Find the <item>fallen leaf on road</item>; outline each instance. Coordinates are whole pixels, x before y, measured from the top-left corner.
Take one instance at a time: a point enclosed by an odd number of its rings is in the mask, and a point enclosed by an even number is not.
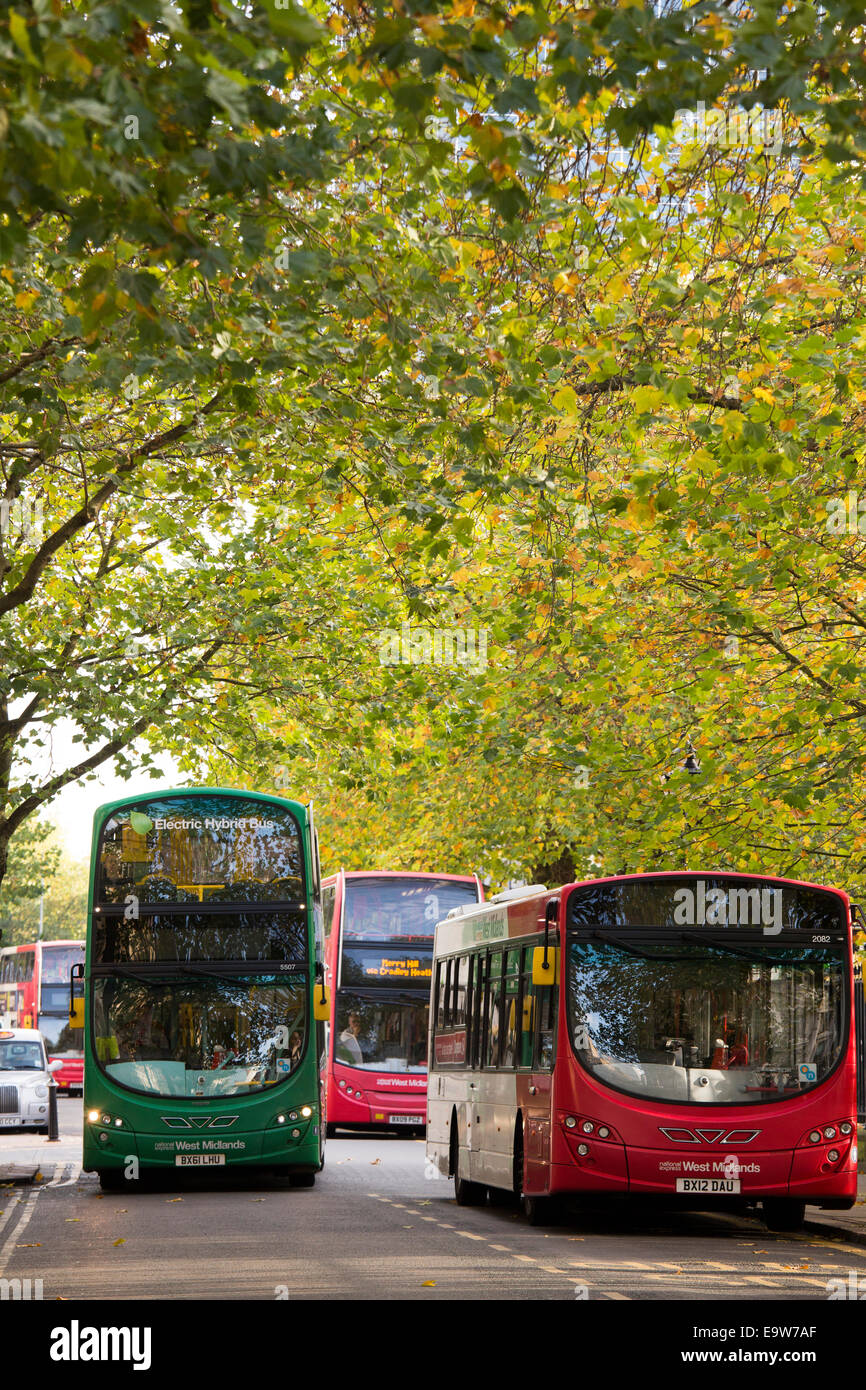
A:
[[[119,1238],[112,1243],[116,1247],[126,1243],[126,1238]]]
[[[435,1287],[437,1282],[430,1280],[426,1281],[423,1281],[421,1287]]]
[[[253,1201],[258,1202],[264,1202],[266,1199],[262,1197],[257,1197],[252,1199]]]
[[[178,1197],[173,1199],[166,1199],[168,1203],[175,1203],[184,1201],[182,1197]]]
[[[83,1218],[67,1218],[64,1220],[68,1223],[80,1222]]]
[[[127,1209],[115,1209],[115,1214],[120,1214],[125,1213],[129,1210]]]
[[[16,1245],[16,1248],[41,1248],[41,1243],[22,1243]]]
[[[370,1164],[370,1166],[374,1166],[380,1163],[381,1162],[380,1158],[375,1158],[377,1159],[372,1160]]]

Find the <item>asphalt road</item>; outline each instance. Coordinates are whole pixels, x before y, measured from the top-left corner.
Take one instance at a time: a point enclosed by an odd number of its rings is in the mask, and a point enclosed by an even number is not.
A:
[[[573,1207],[559,1226],[533,1229],[512,1205],[457,1208],[451,1183],[428,1175],[423,1141],[386,1136],[329,1139],[325,1169],[312,1189],[290,1189],[284,1181],[209,1174],[169,1175],[160,1188],[103,1195],[94,1176],[81,1174],[69,1142],[44,1167],[42,1184],[0,1188],[0,1278],[42,1279],[42,1299],[214,1300],[586,1300],[827,1301],[828,1281],[856,1275],[866,1290],[866,1248],[812,1235],[770,1235],[757,1219],[634,1205]],[[60,1102],[61,1132],[67,1142],[81,1132],[81,1102],[68,1097]]]

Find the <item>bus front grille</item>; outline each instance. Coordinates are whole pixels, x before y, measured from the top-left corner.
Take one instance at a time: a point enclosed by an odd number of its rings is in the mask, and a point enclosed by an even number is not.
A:
[[[18,1114],[18,1089],[15,1085],[0,1085],[0,1114]]]

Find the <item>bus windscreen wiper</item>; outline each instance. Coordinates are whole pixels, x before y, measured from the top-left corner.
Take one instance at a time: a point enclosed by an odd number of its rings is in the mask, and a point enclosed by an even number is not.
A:
[[[610,943],[628,953],[647,960],[668,962],[673,961],[691,961],[694,957],[686,955],[676,956],[668,954],[656,954],[626,942],[619,938],[606,933],[592,932],[592,938],[606,943]]]
[[[736,946],[714,940],[708,941],[703,937],[696,934],[682,933],[682,939],[692,942],[709,946],[714,949],[748,960],[776,967],[780,962],[777,958]]]

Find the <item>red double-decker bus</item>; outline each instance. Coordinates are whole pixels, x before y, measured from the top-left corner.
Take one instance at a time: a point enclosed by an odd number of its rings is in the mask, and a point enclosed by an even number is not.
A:
[[[0,949],[0,1028],[35,1028],[43,1034],[49,1059],[62,1061],[62,1067],[53,1074],[60,1092],[83,1094],[83,1056],[80,1034],[69,1027],[70,971],[73,965],[84,963],[84,941],[62,940],[53,942],[39,941]]]
[[[479,903],[484,894],[478,876],[390,872],[341,872],[322,881],[325,943],[326,980],[331,986],[331,1015],[327,1046],[327,1129],[332,1136],[336,1129],[423,1128],[426,1118],[427,1049],[433,935],[437,922],[456,906]]]
[[[619,876],[547,890],[537,887],[499,896],[483,906],[461,909],[436,929],[428,1114],[428,1157],[441,1174],[454,1176],[458,1204],[478,1203],[491,1187],[516,1194],[533,1224],[549,1219],[559,1199],[569,1195],[626,1194],[656,1195],[704,1207],[720,1201],[760,1207],[771,1230],[792,1230],[802,1223],[806,1203],[833,1209],[850,1209],[856,1198],[857,1172],[851,909],[845,892],[808,883],[712,871]]]

